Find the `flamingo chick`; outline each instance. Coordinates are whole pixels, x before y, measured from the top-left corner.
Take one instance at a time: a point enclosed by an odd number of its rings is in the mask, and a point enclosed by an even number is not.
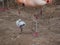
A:
[[[26,24],[25,22],[20,19],[19,18],[16,22],[16,24],[21,30],[21,34],[23,30],[23,26],[27,25]]]

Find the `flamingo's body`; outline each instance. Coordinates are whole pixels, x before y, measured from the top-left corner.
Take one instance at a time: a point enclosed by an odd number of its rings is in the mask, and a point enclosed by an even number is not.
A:
[[[17,0],[17,3],[20,4],[24,4],[26,6],[36,7],[45,5],[52,2],[52,0]]]
[[[25,22],[20,19],[16,21],[16,25],[19,27],[23,27],[25,24]]]

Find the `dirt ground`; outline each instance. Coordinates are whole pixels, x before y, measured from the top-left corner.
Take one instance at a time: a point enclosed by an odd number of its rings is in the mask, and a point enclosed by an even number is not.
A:
[[[43,15],[40,15],[39,13],[40,9],[25,8],[23,8],[20,10],[20,14],[19,15],[17,9],[11,9],[7,11],[0,11],[0,45],[60,45],[60,4],[59,6],[51,7],[47,7],[43,9]],[[33,15],[35,14],[39,15],[38,23],[38,27],[39,37],[35,37],[37,38],[33,37],[32,33],[33,35],[33,31],[31,30],[35,30],[35,24],[33,20]],[[25,21],[26,22],[26,26],[24,27],[23,32],[24,33],[20,34],[20,30],[16,25],[16,21],[17,19],[21,19]]]

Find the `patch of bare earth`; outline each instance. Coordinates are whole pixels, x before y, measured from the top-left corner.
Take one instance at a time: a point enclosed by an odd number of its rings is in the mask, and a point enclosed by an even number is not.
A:
[[[16,9],[8,10],[10,11],[0,12],[0,45],[60,45],[60,9],[59,11],[60,8],[55,7],[57,8],[51,7],[50,8],[48,7],[44,9],[42,17],[41,14],[38,20],[38,25],[39,37],[35,38],[32,36],[32,32],[33,34],[32,30],[36,30],[34,29],[35,27],[35,25],[31,23],[34,23],[32,19],[32,16],[35,14],[39,14],[39,10],[41,9],[31,9],[27,8],[29,9],[24,8],[26,9],[21,9],[20,15],[19,15],[17,10]],[[23,32],[24,33],[20,34],[20,30],[16,25],[15,23],[18,18],[19,20],[19,18],[25,21],[26,22],[26,26],[24,27]]]

